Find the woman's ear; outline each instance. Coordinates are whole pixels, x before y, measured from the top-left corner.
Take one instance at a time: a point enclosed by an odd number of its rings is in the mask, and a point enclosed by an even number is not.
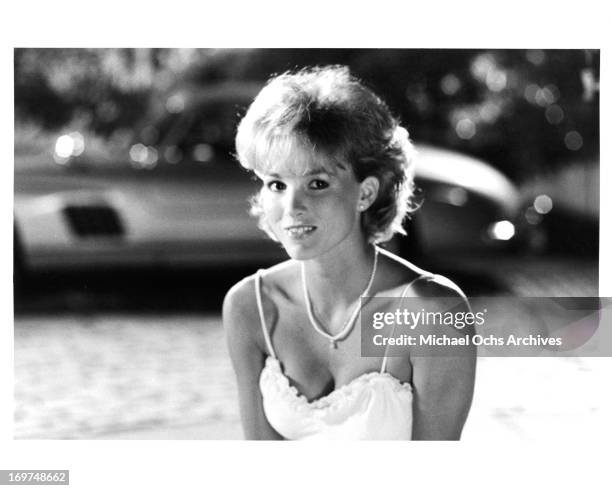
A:
[[[358,211],[362,212],[366,210],[373,204],[377,197],[380,185],[379,180],[373,176],[369,176],[360,183],[360,195],[358,205]]]

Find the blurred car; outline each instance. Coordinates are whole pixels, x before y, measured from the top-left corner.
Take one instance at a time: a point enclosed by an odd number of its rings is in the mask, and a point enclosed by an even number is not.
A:
[[[258,183],[240,167],[232,156],[235,128],[240,117],[260,87],[248,84],[226,84],[215,87],[179,90],[151,104],[151,110],[128,144],[112,140],[97,146],[76,130],[57,137],[51,158],[16,156],[14,209],[16,271],[120,267],[130,265],[176,266],[271,263],[286,257],[280,246],[267,238],[248,214],[248,200],[258,188]],[[425,146],[417,146],[416,182],[423,200],[421,208],[408,224],[409,237],[395,242],[393,248],[407,255],[418,254],[430,256],[467,253],[473,254],[507,247],[517,242],[519,233],[515,221],[520,207],[518,191],[508,179],[488,164],[457,152]]]

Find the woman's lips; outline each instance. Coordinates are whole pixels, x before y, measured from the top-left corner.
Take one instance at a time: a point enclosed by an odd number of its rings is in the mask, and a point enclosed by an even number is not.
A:
[[[285,227],[285,231],[290,238],[297,239],[301,239],[306,237],[313,233],[317,227],[309,225],[299,225],[293,226]]]

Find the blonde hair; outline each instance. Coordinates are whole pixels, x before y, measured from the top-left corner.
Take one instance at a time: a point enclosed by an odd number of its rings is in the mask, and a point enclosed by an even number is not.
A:
[[[265,173],[283,160],[283,156],[306,155],[301,166],[306,173],[308,161],[312,162],[314,156],[328,168],[335,166],[351,169],[359,183],[369,176],[376,177],[380,183],[376,201],[361,215],[362,226],[368,240],[374,243],[387,241],[396,233],[406,234],[401,224],[405,217],[418,207],[413,203],[413,157],[415,153],[407,132],[392,115],[384,102],[350,73],[347,67],[339,66],[305,68],[296,72],[287,72],[271,79],[259,93],[238,126],[236,141],[237,158],[245,169]],[[258,194],[252,198],[251,213],[259,219],[259,226],[276,240],[268,229]]]

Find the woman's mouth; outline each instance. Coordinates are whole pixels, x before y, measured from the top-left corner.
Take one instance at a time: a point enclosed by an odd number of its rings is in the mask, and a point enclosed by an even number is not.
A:
[[[298,226],[294,226],[286,227],[285,230],[287,234],[290,238],[297,239],[301,239],[307,237],[315,231],[317,227],[313,226],[305,225],[300,225]]]

